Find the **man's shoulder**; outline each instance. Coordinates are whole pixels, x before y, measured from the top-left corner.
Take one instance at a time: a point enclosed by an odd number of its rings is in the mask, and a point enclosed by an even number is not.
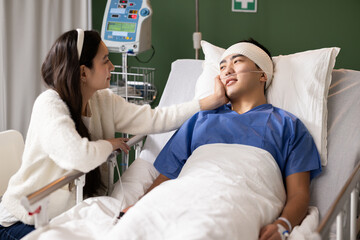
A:
[[[295,121],[300,121],[300,119],[292,113],[288,111],[281,108],[280,108],[273,106],[273,113],[281,116],[290,120]]]
[[[283,109],[275,107],[273,107],[274,109],[273,114],[274,112],[275,118],[276,119],[282,119],[284,127],[292,129],[294,131],[296,130],[294,129],[308,131],[306,126],[305,125],[302,121],[302,120],[292,113]],[[285,123],[286,121],[286,125]]]

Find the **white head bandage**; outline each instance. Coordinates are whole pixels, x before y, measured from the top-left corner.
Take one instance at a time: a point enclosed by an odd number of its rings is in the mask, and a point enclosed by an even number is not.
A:
[[[266,87],[267,89],[271,82],[273,75],[273,62],[264,50],[254,44],[246,42],[241,42],[231,46],[222,54],[221,59],[222,60],[226,57],[230,55],[236,54],[240,54],[245,56],[251,60],[261,68],[267,76]]]
[[[82,50],[84,39],[84,30],[83,30],[79,28],[77,29],[76,30],[78,34],[77,39],[77,49],[78,55],[79,61],[81,56]]]

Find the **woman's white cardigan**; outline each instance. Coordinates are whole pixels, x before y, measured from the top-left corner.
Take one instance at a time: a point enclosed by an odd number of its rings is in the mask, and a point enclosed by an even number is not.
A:
[[[1,205],[22,222],[29,224],[34,224],[34,219],[29,215],[20,202],[21,198],[62,176],[67,170],[78,170],[84,172],[88,172],[106,161],[107,157],[112,151],[112,146],[109,142],[101,139],[114,138],[114,133],[119,132],[133,134],[140,134],[157,133],[176,129],[193,114],[200,110],[198,100],[169,107],[152,109],[148,104],[140,106],[127,102],[107,89],[97,91],[89,101],[91,116],[88,128],[91,138],[91,142],[86,138],[82,138],[77,132],[67,106],[54,90],[46,90],[35,101],[26,140],[21,168],[11,179],[6,192],[3,197]],[[67,186],[50,195],[49,210],[49,217],[51,218],[65,211],[76,203],[74,195]]]

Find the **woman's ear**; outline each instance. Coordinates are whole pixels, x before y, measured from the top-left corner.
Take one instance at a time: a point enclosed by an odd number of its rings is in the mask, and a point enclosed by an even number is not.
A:
[[[86,67],[85,65],[81,65],[80,68],[80,76],[81,82],[85,83],[86,81]]]

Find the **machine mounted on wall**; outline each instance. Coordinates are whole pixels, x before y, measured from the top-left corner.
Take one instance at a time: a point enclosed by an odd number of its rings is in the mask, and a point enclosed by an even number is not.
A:
[[[137,54],[151,48],[151,22],[152,10],[148,0],[108,0],[106,7],[102,25],[102,39],[107,46],[110,52],[120,53]]]

